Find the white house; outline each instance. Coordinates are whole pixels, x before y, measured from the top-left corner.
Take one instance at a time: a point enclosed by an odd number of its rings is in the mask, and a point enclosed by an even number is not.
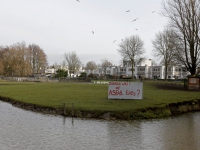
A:
[[[165,66],[160,65],[156,66],[153,65],[152,60],[153,59],[141,59],[138,63],[137,61],[133,68],[134,70],[134,75],[136,78],[145,77],[143,78],[156,79],[165,79]],[[107,68],[106,71],[106,75],[121,76],[132,76],[132,71],[131,62],[129,61],[124,61],[122,66],[112,66]],[[189,73],[187,72],[185,67],[180,65],[176,65],[178,66],[168,66],[167,71],[167,79],[181,79],[186,78],[186,77]],[[97,69],[92,72],[95,73],[99,75],[104,75],[104,73],[101,67],[98,67]]]
[[[152,62],[152,59],[140,59],[139,61],[135,63],[133,68],[134,70],[134,76],[137,78],[142,77],[152,79],[165,79],[165,66],[161,65],[158,65],[154,66]],[[96,67],[98,68],[94,70],[85,70],[81,67],[79,71],[75,73],[73,72],[71,75],[75,77],[79,75],[82,72],[86,72],[88,76],[90,73],[94,74],[98,76],[111,75],[116,77],[125,76],[132,76],[132,71],[131,62],[129,61],[123,61],[123,62],[122,66],[111,66],[106,68],[106,72],[104,72],[104,69],[100,66]],[[184,79],[189,74],[185,67],[181,65],[175,65],[177,66],[170,65],[172,66],[168,66],[167,71],[167,79]],[[55,73],[57,69],[64,69],[69,71],[68,73],[69,75],[70,71],[67,66],[59,65],[55,66],[53,67],[55,68],[49,68],[45,69],[45,73],[48,74],[53,74]]]

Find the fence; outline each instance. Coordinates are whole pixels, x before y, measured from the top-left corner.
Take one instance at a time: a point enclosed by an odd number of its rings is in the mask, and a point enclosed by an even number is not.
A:
[[[58,79],[57,78],[53,78],[49,79],[48,77],[1,77],[0,79],[3,80],[11,81],[18,82],[58,82]]]
[[[1,80],[4,80],[18,82],[91,82],[91,79],[87,78],[63,78],[65,77],[61,78],[43,77],[0,77]]]

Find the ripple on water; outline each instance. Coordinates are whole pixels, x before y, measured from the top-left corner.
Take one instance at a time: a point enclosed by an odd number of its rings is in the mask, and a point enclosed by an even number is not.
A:
[[[0,147],[4,150],[36,150],[56,150],[54,149],[62,150],[70,149],[77,150],[123,150],[146,149],[151,150],[160,149],[164,150],[173,149],[198,149],[200,146],[200,124],[199,126],[200,118],[200,112],[166,119],[155,120],[129,121],[110,121],[91,119],[87,119],[67,118],[60,116],[46,115],[24,110],[14,107],[8,103],[0,102]]]

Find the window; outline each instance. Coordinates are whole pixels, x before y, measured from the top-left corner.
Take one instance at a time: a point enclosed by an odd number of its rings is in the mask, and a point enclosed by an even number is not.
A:
[[[153,71],[160,71],[160,68],[153,68]]]
[[[138,68],[138,71],[145,71],[145,68]]]

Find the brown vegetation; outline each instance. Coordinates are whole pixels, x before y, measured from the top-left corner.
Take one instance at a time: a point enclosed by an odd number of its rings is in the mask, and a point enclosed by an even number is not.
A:
[[[42,49],[37,45],[36,44],[32,44],[27,47],[24,41],[21,43],[17,43],[10,46],[4,46],[6,47],[1,46],[0,49],[0,75],[5,76],[31,76],[31,75],[39,73],[39,70],[46,67],[47,65],[47,59],[46,55]]]

